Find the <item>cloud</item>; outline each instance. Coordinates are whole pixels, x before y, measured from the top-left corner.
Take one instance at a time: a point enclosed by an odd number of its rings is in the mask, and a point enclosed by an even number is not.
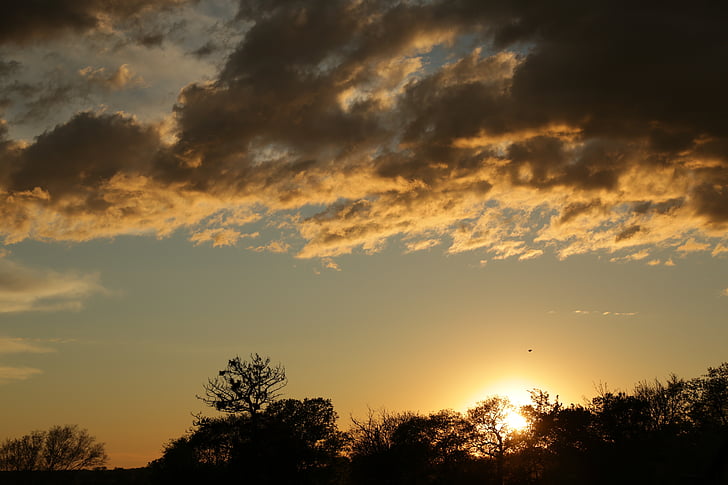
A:
[[[144,79],[140,76],[132,71],[128,64],[122,64],[117,69],[112,72],[108,72],[104,67],[95,68],[88,66],[78,71],[79,75],[91,84],[108,90],[115,91],[125,89],[131,87],[144,85]]]
[[[329,258],[325,258],[323,259],[322,260],[322,264],[324,268],[333,270],[337,271],[341,271],[341,269],[340,265],[333,260]]]
[[[603,316],[622,317],[630,317],[638,315],[638,312],[619,312],[609,311],[587,310],[574,310],[573,313],[580,315],[585,315],[594,314]]]
[[[83,32],[95,29],[108,28],[108,22],[126,20],[143,13],[185,3],[186,0],[129,0],[122,2],[110,2],[102,0],[58,0],[40,5],[36,2],[10,2],[3,5],[0,17],[0,43],[25,43],[49,39],[67,32]]]
[[[36,375],[42,374],[42,370],[28,367],[18,367],[0,366],[0,384],[6,384],[15,381],[19,381],[26,380]]]
[[[287,243],[280,241],[272,241],[266,245],[254,246],[250,246],[248,249],[258,252],[284,253],[289,251],[290,247]]]
[[[442,246],[448,254],[477,250],[486,259],[532,259],[551,252],[560,258],[599,251],[615,261],[646,261],[656,248],[667,256],[712,248],[716,256],[728,230],[728,130],[724,122],[726,72],[717,60],[727,47],[719,12],[703,5],[665,5],[656,10],[639,3],[624,5],[564,1],[545,7],[536,3],[462,1],[404,2],[333,2],[241,2],[235,21],[237,41],[214,78],[189,83],[181,90],[166,128],[123,113],[80,112],[25,144],[4,137],[0,149],[0,229],[7,244],[27,239],[79,241],[128,234],[168,235],[178,230],[190,230],[193,244],[232,245],[245,235],[244,225],[222,222],[235,213],[254,212],[274,227],[286,222],[280,238],[268,245],[249,246],[251,250],[289,251],[301,258],[330,258],[353,252],[375,253],[390,242],[401,242],[409,252]],[[78,3],[62,2],[46,13],[24,12],[22,5],[7,8],[29,28],[5,30],[4,42],[40,42],[62,31],[101,31],[105,18],[128,23],[153,7],[140,0],[116,5],[87,0]],[[83,78],[110,91],[135,85],[131,63],[110,60],[84,69]],[[216,39],[182,50],[203,56],[225,42]],[[150,38],[148,44],[164,50],[168,44]],[[50,85],[62,100],[63,82]],[[139,31],[155,32],[153,22]],[[168,8],[180,2],[155,2]]]
[[[537,249],[532,249],[522,254],[517,258],[520,260],[526,260],[536,258],[542,255],[543,254],[543,250]]]
[[[621,257],[615,257],[610,259],[611,262],[624,261],[639,261],[644,259],[650,256],[650,250],[644,249],[637,252],[628,254]],[[659,264],[659,260],[656,264],[654,260],[647,263],[648,265],[652,265]]]
[[[39,344],[33,340],[21,338],[4,337],[0,337],[0,354],[17,353],[44,353],[53,352],[54,350]]]
[[[258,237],[260,233],[243,234],[232,229],[207,229],[192,235],[189,239],[195,243],[195,245],[199,245],[205,242],[212,242],[213,247],[233,246],[242,238],[251,238]]]
[[[406,243],[407,252],[413,252],[425,250],[429,249],[440,244],[442,242],[437,239],[426,239],[422,240],[419,240]]]
[[[710,244],[706,243],[702,243],[697,241],[693,238],[691,238],[683,244],[677,248],[677,251],[686,252],[692,252],[705,251],[710,248]]]
[[[95,293],[103,292],[104,288],[100,284],[98,275],[92,274],[62,273],[49,270],[31,268],[0,258],[0,313],[8,313],[34,311],[45,311],[76,310],[82,307],[83,300]],[[18,348],[28,344],[21,341],[14,342],[6,341],[2,344],[7,348],[14,345]]]

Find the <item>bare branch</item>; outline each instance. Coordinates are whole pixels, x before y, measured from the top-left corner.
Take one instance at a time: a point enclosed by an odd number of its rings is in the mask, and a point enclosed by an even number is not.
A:
[[[227,367],[219,372],[218,376],[208,379],[208,383],[204,386],[205,396],[197,396],[202,401],[220,411],[231,413],[246,412],[255,417],[263,408],[275,400],[281,395],[279,391],[288,384],[284,367],[279,364],[272,366],[269,357],[264,358],[257,354],[251,354],[251,361],[244,361],[239,357],[229,360]]]

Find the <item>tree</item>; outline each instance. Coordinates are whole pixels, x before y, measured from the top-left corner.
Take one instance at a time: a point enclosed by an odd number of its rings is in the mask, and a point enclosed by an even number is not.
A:
[[[397,483],[406,484],[451,483],[459,483],[466,474],[471,457],[468,451],[468,428],[467,423],[461,414],[450,410],[443,410],[425,416],[415,415],[398,425],[392,436],[393,443],[392,452],[397,464],[398,478]]]
[[[272,366],[269,358],[252,353],[250,361],[244,361],[237,357],[228,361],[228,365],[204,386],[205,397],[197,397],[216,409],[229,414],[223,417],[205,417],[197,415],[193,430],[185,436],[169,443],[162,457],[151,464],[158,480],[164,483],[178,483],[193,478],[202,483],[211,483],[226,479],[262,485],[273,484],[320,484],[335,483],[341,471],[345,435],[338,430],[336,424],[337,417],[330,400],[321,398],[293,399],[278,399],[281,390],[287,383],[284,369],[280,364]]]
[[[230,413],[249,413],[254,420],[263,408],[276,400],[280,395],[279,391],[287,384],[287,380],[284,367],[279,364],[272,366],[268,357],[264,358],[257,354],[251,354],[250,362],[242,360],[238,356],[228,361],[227,367],[219,372],[215,378],[208,379],[208,383],[204,386],[205,396],[198,398],[219,411]]]
[[[367,417],[363,419],[351,418],[352,426],[348,433],[350,440],[350,454],[353,483],[362,484],[378,483],[383,484],[396,483],[399,466],[397,458],[393,452],[394,442],[394,433],[401,424],[417,416],[411,412],[392,413],[383,409],[378,411],[369,409]]]
[[[41,455],[45,438],[45,432],[37,431],[32,432],[19,438],[6,440],[0,448],[0,470],[7,471],[13,471],[36,470],[40,469],[42,457]]]
[[[293,484],[317,484],[332,483],[336,476],[336,471],[343,458],[344,435],[338,429],[336,424],[337,416],[330,399],[319,398],[291,399],[279,400],[270,404],[261,415],[261,432],[255,446],[258,448],[247,455],[257,457],[257,466],[266,470],[265,475],[266,480],[258,480],[258,483]]]
[[[728,363],[723,363],[716,368],[709,367],[707,373],[701,377],[692,379],[688,384],[692,400],[690,414],[696,423],[707,428],[728,427]]]
[[[79,429],[77,425],[54,426],[47,431],[35,431],[20,438],[6,440],[0,448],[0,470],[15,471],[23,471],[46,470],[46,471],[87,469],[102,466],[108,459],[105,453],[103,443],[97,443],[94,437],[90,436],[86,429]]]
[[[174,484],[190,482],[205,483],[216,483],[220,477],[230,473],[235,455],[240,453],[241,445],[250,434],[250,416],[246,414],[211,418],[198,416],[193,424],[194,428],[185,435],[168,443],[165,447],[162,457],[149,464],[157,482],[164,484]]]
[[[529,423],[525,438],[525,445],[521,451],[521,465],[530,477],[538,478],[538,483],[549,484],[562,484],[589,483],[590,454],[599,442],[599,438],[594,430],[594,415],[586,408],[572,404],[566,407],[556,399],[552,402],[548,392],[534,388],[530,393],[532,404],[521,408],[521,413],[525,415]]]
[[[495,396],[478,403],[475,407],[467,410],[467,417],[471,427],[471,436],[473,448],[477,455],[486,456],[495,460],[496,467],[497,483],[504,483],[504,463],[506,454],[514,450],[518,442],[518,431],[508,426],[508,415],[514,411],[514,407],[506,397]]]
[[[189,481],[212,483],[223,477],[236,480],[245,479],[244,483],[285,485],[320,484],[335,483],[342,460],[344,436],[336,427],[336,414],[330,400],[321,398],[309,398],[302,400],[286,399],[273,402],[260,413],[255,422],[250,414],[246,413],[210,418],[197,418],[193,432],[168,444],[162,457],[151,464],[159,482],[166,483],[178,483]]]

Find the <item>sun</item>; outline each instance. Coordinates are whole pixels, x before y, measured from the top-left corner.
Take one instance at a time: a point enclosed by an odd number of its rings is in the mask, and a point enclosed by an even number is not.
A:
[[[504,423],[510,430],[517,431],[521,431],[525,429],[528,425],[528,421],[521,414],[514,410],[508,410],[504,418]]]

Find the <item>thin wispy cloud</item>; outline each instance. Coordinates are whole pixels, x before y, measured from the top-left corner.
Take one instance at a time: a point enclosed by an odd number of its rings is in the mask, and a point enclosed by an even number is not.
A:
[[[7,337],[0,337],[0,354],[34,353],[43,353],[54,352],[54,349],[48,347],[37,341],[23,338]]]
[[[592,310],[574,310],[573,313],[579,315],[597,315],[601,316],[630,317],[637,316],[639,312],[616,312],[612,311]]]
[[[9,313],[35,311],[46,311],[77,310],[82,308],[84,300],[94,294],[105,292],[99,281],[99,274],[82,274],[70,272],[65,273],[44,269],[30,268],[0,257],[0,313]]]
[[[0,384],[7,384],[16,381],[23,381],[37,375],[42,374],[42,370],[29,367],[22,367],[0,366]]]
[[[341,268],[339,264],[333,260],[329,258],[325,258],[322,260],[322,264],[325,269],[328,269],[336,271],[341,271]]]
[[[237,245],[251,220],[292,221],[271,243],[246,246],[253,251],[290,252],[301,258],[330,258],[353,252],[374,253],[391,244],[402,244],[408,252],[440,247],[448,254],[474,250],[495,261],[604,252],[614,261],[651,261],[653,248],[679,256],[695,252],[723,255],[728,227],[728,130],[724,121],[726,73],[718,59],[727,45],[719,13],[704,5],[664,5],[659,11],[638,3],[624,5],[564,1],[552,4],[468,1],[399,2],[379,1],[241,2],[208,43],[191,45],[167,18],[184,15],[191,26],[207,22],[205,3],[170,0],[163,2],[61,2],[52,10],[28,9],[22,2],[2,8],[0,92],[10,110],[32,98],[35,105],[24,108],[43,129],[30,142],[14,139],[0,127],[0,234],[8,244],[26,240],[84,241],[126,234],[164,236],[188,230],[192,244]],[[40,85],[19,82],[23,69],[49,69],[50,40],[71,38],[116,41],[107,58],[80,66],[71,74],[60,72]],[[218,73],[195,79],[169,65],[159,69],[170,76],[155,78],[149,66],[166,51]],[[123,95],[137,90],[140,99],[172,86],[178,97],[151,115]],[[40,121],[94,96],[101,92],[134,109],[108,110],[94,102],[49,125]],[[128,45],[135,45],[142,63],[113,58]],[[231,223],[227,217],[242,211],[256,216]],[[28,46],[47,55],[30,56]],[[216,72],[209,59],[215,56],[220,64]]]

